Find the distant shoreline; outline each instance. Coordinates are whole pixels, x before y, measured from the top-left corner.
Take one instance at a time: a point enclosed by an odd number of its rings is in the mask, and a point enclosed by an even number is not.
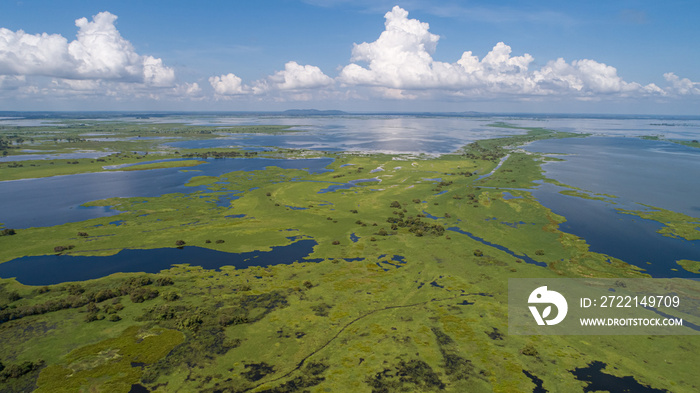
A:
[[[700,115],[673,115],[651,114],[606,114],[584,113],[547,113],[495,112],[397,112],[393,111],[371,112],[360,111],[356,112],[337,110],[296,109],[281,111],[0,111],[0,125],[3,120],[38,119],[84,119],[133,117],[144,119],[155,117],[184,116],[278,116],[282,117],[333,116],[390,116],[439,117],[503,117],[526,118],[560,118],[605,119],[645,119],[668,120],[700,120]]]

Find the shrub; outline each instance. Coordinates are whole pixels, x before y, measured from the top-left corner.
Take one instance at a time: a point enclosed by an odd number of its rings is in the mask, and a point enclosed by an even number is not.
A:
[[[158,296],[159,292],[157,290],[149,288],[140,287],[133,290],[130,294],[130,298],[132,302],[137,303],[141,303],[147,300],[153,299]]]
[[[64,251],[73,249],[74,247],[74,245],[69,245],[67,246],[58,246],[54,247],[54,252],[60,253]]]
[[[188,330],[195,331],[199,329],[203,322],[203,320],[201,316],[197,314],[184,318],[180,323],[180,327],[181,327]]]
[[[89,236],[88,233],[84,232],[79,232],[76,234],[80,237],[87,237]]]
[[[318,305],[311,306],[311,310],[315,312],[313,313],[318,316],[325,317],[329,316],[329,311],[332,307],[332,306],[325,303],[322,303]]]
[[[539,249],[535,251],[535,254],[539,256],[541,256],[545,254],[544,251],[545,250]]]
[[[18,300],[22,298],[21,297],[20,294],[16,291],[14,291],[9,293],[8,298],[10,302],[13,302]]]
[[[306,280],[307,281],[304,281],[302,285],[308,289],[312,288],[313,286],[313,285],[310,281]]]
[[[90,322],[95,321],[99,319],[98,316],[97,312],[90,312],[86,314],[85,318],[85,322]]]
[[[221,239],[218,240],[217,239],[215,243],[218,244],[224,243],[225,241]]]
[[[336,240],[335,240],[331,243],[334,245],[339,245],[340,243],[340,241]]]
[[[155,285],[158,286],[165,286],[172,285],[174,284],[173,280],[169,277],[160,277],[156,280]]]
[[[483,252],[481,250],[477,249],[476,248],[473,252],[474,256],[480,257],[483,256]]]
[[[168,292],[162,296],[164,300],[169,301],[174,301],[178,299],[179,299],[179,295],[177,293],[173,292]]]
[[[0,382],[5,382],[9,379],[16,379],[21,377],[42,367],[44,363],[41,360],[35,363],[27,361],[20,364],[13,364],[6,367],[0,367]]]
[[[113,298],[117,296],[116,292],[115,294],[111,289],[104,289],[94,294],[94,301],[97,303]]]
[[[186,244],[185,241],[181,240],[178,240],[175,242],[176,246],[181,247],[185,245]]]
[[[13,229],[11,229],[7,228],[9,229],[4,229],[1,231],[0,232],[0,236],[9,236],[17,234],[15,233],[17,232]]]
[[[401,204],[397,201],[393,201],[390,205],[390,207],[395,208],[401,208]]]
[[[143,276],[131,277],[124,281],[121,287],[124,293],[130,292],[130,289],[144,286],[149,285],[153,283],[152,279],[146,275],[141,275]]]
[[[69,294],[70,295],[76,296],[82,294],[85,290],[83,287],[78,284],[70,284],[65,287],[65,289]]]
[[[535,347],[533,345],[529,344],[526,345],[526,346],[522,348],[520,352],[524,355],[527,356],[538,356],[539,354]]]

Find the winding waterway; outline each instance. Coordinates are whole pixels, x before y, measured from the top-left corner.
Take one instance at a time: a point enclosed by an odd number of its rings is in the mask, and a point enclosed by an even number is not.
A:
[[[249,134],[221,134],[216,138],[205,140],[168,142],[171,147],[215,147],[237,145],[258,149],[262,146],[269,146],[337,151],[341,150],[419,154],[444,154],[475,140],[525,133],[520,129],[488,127],[492,122],[505,121],[517,126],[540,127],[579,133],[594,133],[593,137],[537,141],[525,147],[532,152],[555,154],[565,160],[543,164],[546,176],[585,190],[618,196],[606,201],[589,200],[560,194],[562,188],[546,183],[532,191],[540,203],[566,218],[560,229],[586,239],[592,251],[604,253],[641,267],[654,276],[665,277],[694,276],[674,263],[679,259],[700,260],[700,244],[662,236],[656,232],[661,226],[656,222],[618,213],[615,208],[643,210],[647,204],[700,218],[700,150],[665,141],[643,140],[635,136],[664,135],[685,140],[700,139],[700,123],[697,119],[609,118],[600,119],[561,117],[452,117],[401,115],[359,116],[292,117],[236,116],[177,117],[181,122],[216,126],[273,124],[294,126],[299,132],[271,135]],[[0,222],[7,228],[23,228],[56,225],[118,214],[108,207],[81,207],[82,203],[113,197],[150,197],[173,193],[190,193],[203,188],[183,186],[191,177],[200,175],[219,176],[225,172],[258,170],[270,166],[322,172],[333,159],[285,159],[213,159],[186,172],[177,167],[142,171],[115,171],[0,182]],[[355,184],[331,184],[329,191]],[[226,204],[236,195],[230,195],[219,202]],[[157,119],[153,121],[170,121],[174,119]]]

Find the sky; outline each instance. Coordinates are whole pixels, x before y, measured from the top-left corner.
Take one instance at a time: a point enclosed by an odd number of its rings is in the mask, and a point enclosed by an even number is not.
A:
[[[0,110],[276,111],[290,109],[332,109],[359,112],[464,112],[600,113],[700,115],[700,2],[695,0],[541,1],[313,0],[211,1],[30,1],[0,1]]]

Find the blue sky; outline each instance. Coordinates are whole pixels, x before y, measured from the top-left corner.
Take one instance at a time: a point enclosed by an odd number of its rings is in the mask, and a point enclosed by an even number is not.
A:
[[[448,111],[700,114],[700,27],[696,20],[700,12],[700,1],[440,1],[290,0],[249,2],[215,1],[4,1],[0,6],[0,104],[4,110],[278,110],[294,108],[341,109],[351,111]]]

